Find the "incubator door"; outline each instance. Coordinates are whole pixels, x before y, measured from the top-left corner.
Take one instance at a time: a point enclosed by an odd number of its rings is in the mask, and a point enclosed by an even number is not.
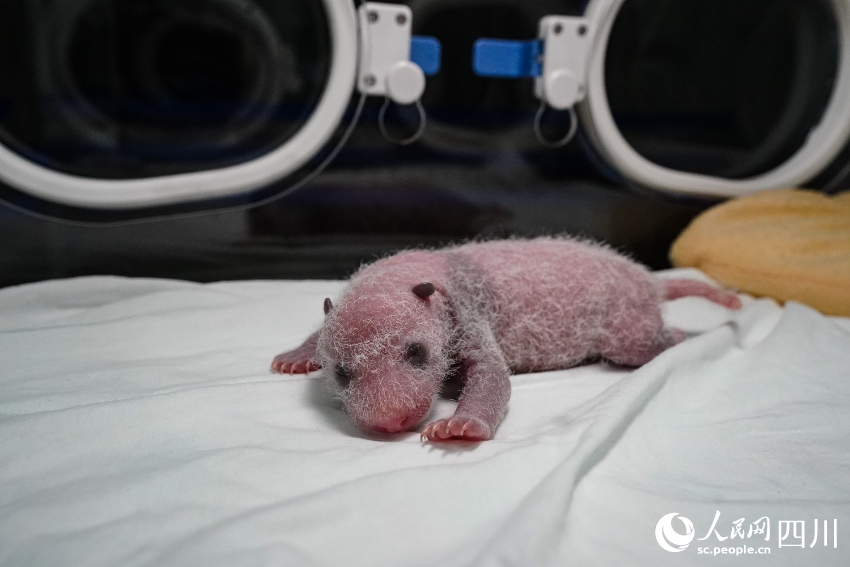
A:
[[[356,23],[353,3],[334,0],[20,0],[6,3],[0,25],[0,179],[13,188],[50,201],[79,207],[128,209],[231,196],[299,174],[333,138],[351,98],[356,64]]]

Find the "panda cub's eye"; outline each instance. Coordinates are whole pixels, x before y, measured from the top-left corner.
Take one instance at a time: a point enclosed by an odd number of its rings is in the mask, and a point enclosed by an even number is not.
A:
[[[415,342],[408,345],[405,350],[405,360],[413,366],[424,366],[427,362],[427,348],[421,343]]]
[[[335,378],[337,382],[341,387],[345,388],[350,384],[351,380],[351,374],[341,363],[337,363],[334,368]]]

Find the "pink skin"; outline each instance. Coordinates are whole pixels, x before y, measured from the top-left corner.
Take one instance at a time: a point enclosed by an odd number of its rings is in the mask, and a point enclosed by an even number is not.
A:
[[[725,291],[713,287],[705,283],[694,280],[677,279],[664,282],[664,286],[665,298],[670,300],[688,296],[701,296],[730,309],[740,309],[742,305],[740,299],[735,295]]]
[[[348,288],[334,307],[327,299],[325,326],[296,349],[278,355],[271,366],[275,372],[297,374],[323,367],[327,381],[336,389],[348,414],[364,429],[386,433],[414,430],[425,417],[451,368],[465,384],[454,417],[428,423],[420,437],[436,443],[451,440],[484,441],[492,438],[508,407],[511,374],[566,368],[600,357],[618,365],[637,367],[686,338],[681,330],[664,328],[660,310],[661,300],[696,295],[737,310],[741,303],[735,295],[692,280],[657,281],[646,269],[604,247],[561,237],[476,243],[435,251],[404,252],[368,265],[353,276]]]
[[[293,350],[282,353],[274,357],[271,368],[275,372],[283,374],[305,374],[321,368],[317,363],[312,360],[315,356],[317,341],[318,343],[319,332],[315,332],[301,345]]]

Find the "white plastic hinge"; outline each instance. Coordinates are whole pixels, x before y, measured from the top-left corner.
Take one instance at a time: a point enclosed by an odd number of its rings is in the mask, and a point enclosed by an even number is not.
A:
[[[543,40],[542,66],[541,75],[535,80],[535,94],[544,103],[557,110],[566,110],[585,98],[587,89],[586,84],[589,48],[591,35],[587,19],[580,17],[558,16],[546,16],[540,20],[538,37]]]
[[[425,76],[421,68],[410,60],[410,49],[412,33],[412,13],[410,8],[402,5],[367,2],[358,7],[361,45],[358,78],[358,89],[362,94],[384,96],[398,104],[410,104],[419,100],[425,88]]]

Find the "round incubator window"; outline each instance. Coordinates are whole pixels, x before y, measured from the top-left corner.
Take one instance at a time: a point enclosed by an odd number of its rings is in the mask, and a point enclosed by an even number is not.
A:
[[[113,179],[132,179],[203,171],[251,161],[286,142],[299,131],[317,106],[328,78],[331,57],[329,31],[321,3],[314,0],[66,0],[32,2],[14,1],[4,13],[4,32],[0,37],[0,64],[7,66],[0,74],[0,142],[27,159],[55,171],[80,176]]]
[[[831,4],[822,0],[631,0],[623,3],[612,28],[606,54],[604,74],[608,101],[616,126],[631,147],[650,162],[675,170],[731,179],[746,179],[772,170],[783,164],[802,147],[813,128],[819,124],[834,89],[839,56],[838,29]]]

